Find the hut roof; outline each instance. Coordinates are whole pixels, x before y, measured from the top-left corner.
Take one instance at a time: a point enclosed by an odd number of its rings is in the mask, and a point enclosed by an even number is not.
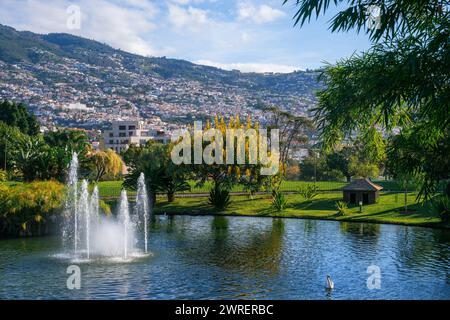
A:
[[[346,186],[342,188],[342,190],[347,191],[378,191],[383,189],[384,188],[380,186],[376,184],[375,184],[368,179],[358,179],[351,182],[351,183]]]

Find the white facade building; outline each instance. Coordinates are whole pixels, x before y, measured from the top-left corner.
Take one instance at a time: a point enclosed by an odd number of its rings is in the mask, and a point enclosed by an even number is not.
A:
[[[106,149],[110,148],[118,153],[126,150],[131,144],[144,146],[150,139],[164,144],[170,142],[170,137],[163,129],[151,129],[144,121],[134,120],[129,121],[114,121],[112,124],[112,128],[103,132],[104,145]]]

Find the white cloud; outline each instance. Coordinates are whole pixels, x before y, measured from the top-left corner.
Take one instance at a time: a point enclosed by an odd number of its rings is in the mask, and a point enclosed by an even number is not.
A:
[[[80,0],[76,4],[81,9],[81,30],[69,30],[66,23],[68,16],[66,10],[70,5],[76,3],[66,0],[62,1],[54,0],[33,0],[23,1],[18,5],[17,0],[3,0],[0,9],[0,22],[12,26],[20,30],[26,30],[40,33],[63,32],[75,34],[84,37],[106,43],[116,48],[142,55],[155,55],[164,54],[165,52],[155,49],[145,40],[145,36],[155,29],[153,20],[158,10],[151,2],[139,0],[128,0],[120,2],[114,2],[103,0],[92,1],[88,0]]]
[[[207,11],[190,6],[187,8],[183,8],[179,6],[170,4],[169,7],[169,21],[177,28],[181,28],[198,29],[204,26],[209,22],[207,14]]]
[[[27,30],[38,33],[65,32],[106,43],[116,48],[143,55],[159,56],[164,55],[193,61],[202,60],[204,64],[212,65],[225,69],[238,69],[244,72],[290,72],[296,69],[296,61],[305,61],[297,56],[287,61],[280,60],[284,55],[283,46],[279,46],[280,32],[271,25],[257,25],[253,23],[254,11],[259,23],[268,21],[281,14],[275,12],[280,11],[265,5],[255,5],[241,7],[241,17],[237,20],[235,2],[227,3],[224,11],[219,13],[216,9],[223,6],[217,4],[211,5],[215,0],[168,0],[164,1],[142,0],[0,0],[0,23],[11,26],[19,30]],[[70,4],[79,6],[81,10],[81,30],[69,30],[67,26],[67,9]],[[253,63],[255,61],[270,61],[271,57],[281,64]],[[240,61],[229,65],[215,61]],[[203,2],[201,9],[193,4]],[[244,0],[246,4],[256,0]]]
[[[238,20],[250,20],[257,24],[261,24],[271,22],[277,19],[285,16],[284,12],[278,9],[273,8],[268,5],[264,4],[258,6],[250,3],[238,3]]]
[[[280,73],[288,73],[296,71],[302,69],[294,66],[277,64],[265,63],[223,63],[215,62],[207,60],[198,60],[194,62],[197,64],[211,66],[226,70],[238,70],[242,72],[252,72],[263,73],[267,72]]]

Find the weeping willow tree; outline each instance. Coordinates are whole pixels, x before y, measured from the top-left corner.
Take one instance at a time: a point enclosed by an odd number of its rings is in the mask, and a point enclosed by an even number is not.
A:
[[[383,1],[355,0],[305,0],[289,1],[284,2],[294,2],[298,9],[294,17],[295,24],[300,26],[328,11],[331,5],[343,8],[330,21],[331,32],[355,30],[366,33],[373,43],[368,51],[350,56],[335,63],[326,65],[322,70],[320,77],[327,88],[318,92],[318,106],[314,111],[315,117],[325,148],[332,148],[335,144],[356,134],[370,147],[375,149],[383,134],[389,136],[387,151],[390,158],[396,160],[391,168],[394,175],[412,174],[420,182],[421,188],[419,195],[427,198],[437,191],[440,182],[450,178],[449,152],[450,94],[450,2],[434,0],[387,0]],[[375,26],[368,24],[370,10],[375,5],[379,14],[379,23]]]
[[[91,158],[94,168],[95,176],[94,180],[97,182],[103,177],[108,174],[114,178],[122,171],[123,166],[123,162],[119,155],[111,149],[108,149],[104,151],[97,151],[92,153]]]

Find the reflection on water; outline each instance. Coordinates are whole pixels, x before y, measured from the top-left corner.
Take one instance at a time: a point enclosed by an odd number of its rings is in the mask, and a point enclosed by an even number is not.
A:
[[[342,233],[346,233],[351,234],[358,236],[364,236],[375,237],[379,235],[380,231],[380,224],[361,223],[357,223],[341,222],[340,225],[340,229]]]
[[[389,225],[307,220],[214,216],[216,217],[160,216],[151,221],[149,244],[152,256],[131,262],[118,264],[104,261],[80,264],[82,275],[82,289],[70,291],[66,287],[68,261],[56,258],[60,252],[60,240],[55,238],[43,238],[8,240],[0,240],[0,299],[46,298],[93,299],[205,299],[209,298],[226,299],[248,298],[257,299],[450,299],[449,263],[450,253],[450,240],[449,231]],[[367,289],[367,268],[370,264],[381,267],[381,290],[371,290]],[[335,283],[335,288],[332,292],[325,289],[325,278],[327,274],[331,275]]]

